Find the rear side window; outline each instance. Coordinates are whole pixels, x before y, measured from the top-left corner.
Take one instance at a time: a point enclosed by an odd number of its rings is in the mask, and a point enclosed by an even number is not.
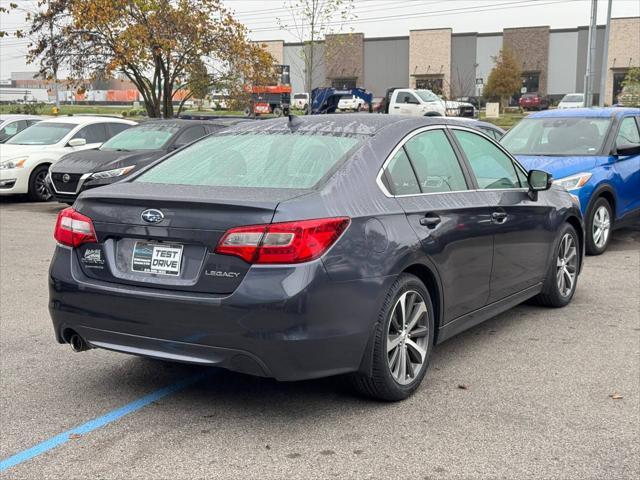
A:
[[[405,145],[406,150],[417,175],[420,188],[423,193],[433,193],[466,190],[467,186],[464,176],[456,155],[445,133],[440,129],[419,134],[409,140]]]
[[[416,176],[403,147],[394,156],[389,163],[385,172],[386,181],[385,183],[388,190],[394,195],[411,195],[421,193]]]
[[[324,135],[296,134],[232,134],[226,135],[210,136],[176,153],[135,179],[137,182],[212,186],[307,189],[316,185],[353,148],[359,143],[359,137],[343,137]]]
[[[509,156],[488,140],[477,134],[465,131],[457,130],[452,130],[462,149],[476,178],[478,185],[480,189],[498,189],[521,188],[520,180],[516,172],[516,167]]]

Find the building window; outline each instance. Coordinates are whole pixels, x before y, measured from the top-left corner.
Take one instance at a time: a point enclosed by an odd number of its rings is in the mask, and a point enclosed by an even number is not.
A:
[[[540,72],[524,72],[522,75],[522,87],[521,92],[522,94],[527,93],[534,93],[539,91],[539,84]]]
[[[443,95],[444,78],[440,76],[436,77],[416,77],[416,89],[425,89],[430,90],[437,95]]]
[[[623,86],[622,84],[627,74],[627,70],[619,72],[613,72],[613,88],[612,105],[617,103],[617,99],[621,92],[622,92]]]
[[[352,89],[357,87],[357,78],[336,78],[332,80],[332,88],[339,89]]]

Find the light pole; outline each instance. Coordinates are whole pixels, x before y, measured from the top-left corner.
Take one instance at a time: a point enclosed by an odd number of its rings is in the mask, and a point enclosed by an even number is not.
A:
[[[591,7],[591,17],[588,38],[588,53],[584,83],[585,107],[591,107],[593,104],[593,97],[594,75],[595,65],[596,43],[596,39],[597,31],[596,33],[597,11],[597,0],[592,0]]]
[[[605,103],[605,93],[606,83],[608,72],[608,54],[609,36],[611,19],[612,9],[612,0],[608,0],[607,18],[604,36],[603,57],[602,61],[601,72],[599,98],[599,106],[603,107]]]

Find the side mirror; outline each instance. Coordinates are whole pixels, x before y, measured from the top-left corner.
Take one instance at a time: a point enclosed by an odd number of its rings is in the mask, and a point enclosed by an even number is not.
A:
[[[621,156],[628,156],[640,154],[640,144],[624,144],[616,146],[616,155]]]
[[[86,139],[82,138],[73,138],[68,142],[68,146],[73,147],[78,147],[86,145]]]
[[[529,185],[529,196],[533,201],[537,200],[537,192],[546,190],[550,189],[553,183],[553,177],[549,173],[539,170],[530,170],[528,174],[527,180]]]

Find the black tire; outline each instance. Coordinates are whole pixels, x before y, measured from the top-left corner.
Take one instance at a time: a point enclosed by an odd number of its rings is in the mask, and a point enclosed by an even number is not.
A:
[[[557,308],[565,306],[570,303],[576,288],[579,275],[581,253],[580,250],[581,246],[576,231],[572,225],[566,223],[560,230],[554,249],[554,254],[545,279],[542,292],[533,299],[535,303],[545,306]],[[567,263],[561,266],[566,266],[569,273],[573,267],[575,275],[570,289],[562,292],[559,277],[561,274],[565,283],[568,275],[560,271],[559,259],[563,256],[564,240],[567,235],[571,235],[575,249],[575,263]]]
[[[601,255],[607,248],[610,240],[613,223],[613,217],[612,208],[607,199],[603,197],[598,197],[593,203],[587,212],[586,225],[586,254],[591,255]],[[609,225],[607,232],[600,234],[605,236],[603,243],[600,236],[596,240],[596,227],[595,223],[600,221],[596,219],[596,215],[601,215],[605,210]]]
[[[280,117],[283,115],[283,111],[282,108],[278,107],[275,107],[272,111],[274,116],[276,117]]]
[[[373,399],[385,401],[397,401],[405,399],[414,393],[421,383],[427,371],[430,356],[433,348],[434,328],[434,312],[432,302],[429,294],[423,283],[416,276],[409,274],[401,274],[391,287],[386,297],[378,318],[372,355],[371,377],[360,373],[352,374],[349,378],[352,386],[357,392]],[[413,336],[414,343],[419,341],[426,342],[420,346],[425,350],[422,364],[411,380],[404,384],[395,379],[391,369],[389,354],[387,350],[388,333],[390,332],[390,325],[393,319],[398,320],[394,315],[394,310],[400,299],[407,292],[417,300],[416,293],[421,296],[427,311],[421,315],[418,324],[429,330],[424,334]],[[410,348],[404,347],[404,339],[397,349],[405,348],[405,352],[416,352]],[[408,335],[406,342],[411,341],[412,335]],[[416,309],[420,304],[416,301],[413,305]],[[411,366],[411,354],[407,357]],[[407,373],[406,378],[411,375]]]
[[[47,165],[42,165],[35,168],[32,172],[29,178],[28,189],[28,199],[31,201],[41,202],[48,201],[53,198],[46,185],[45,179],[48,172],[49,166]]]

